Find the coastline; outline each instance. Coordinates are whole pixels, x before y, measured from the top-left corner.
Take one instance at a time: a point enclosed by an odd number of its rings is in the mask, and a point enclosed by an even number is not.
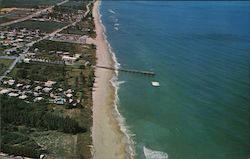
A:
[[[106,70],[101,68],[95,68],[95,81],[93,95],[93,118],[92,137],[93,147],[92,154],[94,159],[101,159],[99,158],[108,159],[121,159],[128,158],[126,155],[126,146],[124,140],[125,136],[124,135],[120,128],[119,123],[115,116],[115,98],[116,90],[114,86],[111,81],[115,74],[115,71]],[[96,30],[96,35],[95,43],[97,48],[96,53],[97,61],[97,65],[112,67],[115,67],[115,62],[110,51],[110,48],[107,42],[104,34],[105,30],[100,20],[100,16],[99,11],[100,1],[95,1],[93,9],[93,14]]]

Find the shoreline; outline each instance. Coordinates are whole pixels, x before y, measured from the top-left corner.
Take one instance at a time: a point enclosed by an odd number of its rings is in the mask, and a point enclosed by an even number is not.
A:
[[[119,123],[115,116],[116,92],[117,91],[112,81],[112,80],[115,75],[115,71],[106,70],[101,68],[95,68],[95,81],[93,95],[93,116],[92,139],[93,145],[92,154],[94,159],[101,159],[99,158],[108,159],[118,159],[131,158],[126,155],[126,142],[124,142],[125,135],[123,133],[120,128]],[[116,66],[115,60],[111,52],[110,47],[106,40],[105,35],[105,29],[100,19],[100,15],[99,11],[100,1],[95,1],[93,9],[93,14],[96,30],[96,38],[94,41],[97,47],[96,52],[97,61],[96,65],[112,67]]]

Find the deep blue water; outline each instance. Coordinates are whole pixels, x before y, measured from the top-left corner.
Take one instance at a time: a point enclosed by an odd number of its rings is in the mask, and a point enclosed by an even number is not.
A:
[[[134,140],[138,159],[144,158],[143,147],[167,153],[169,159],[246,159],[249,154],[249,104],[250,88],[249,84],[250,44],[250,3],[246,2],[193,2],[189,1],[183,2],[153,1],[103,1],[100,10],[108,39],[122,68],[128,68],[154,71],[157,75],[153,77],[119,72],[119,81],[125,81],[120,87],[118,95],[120,99],[119,109],[131,131],[135,135]],[[151,80],[158,80],[161,86],[157,88],[151,86]]]

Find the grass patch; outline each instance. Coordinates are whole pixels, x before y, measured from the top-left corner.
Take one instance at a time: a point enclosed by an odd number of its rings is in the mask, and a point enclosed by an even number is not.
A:
[[[67,25],[68,24],[63,23],[55,22],[46,21],[44,22],[32,20],[28,20],[26,21],[25,21],[11,25],[9,26],[12,27],[22,28],[33,29],[39,29],[43,32],[47,32],[49,33],[55,31],[56,29],[61,28]]]
[[[44,145],[42,146],[45,147],[53,154],[55,154],[58,156],[56,157],[74,158],[75,158],[74,154],[76,145],[76,135],[70,135],[54,131],[49,131],[51,132],[47,132],[43,133],[44,132],[35,133],[32,135],[34,140],[40,145]]]
[[[10,59],[0,59],[0,75],[2,75],[8,68],[12,63],[14,61]]]

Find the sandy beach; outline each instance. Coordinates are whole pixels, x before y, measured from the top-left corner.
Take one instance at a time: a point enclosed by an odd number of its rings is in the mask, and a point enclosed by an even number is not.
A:
[[[125,145],[122,141],[124,137],[119,127],[118,122],[114,116],[114,108],[115,90],[110,81],[114,74],[114,71],[107,70],[100,68],[96,68],[95,73],[96,78],[95,79],[95,87],[93,93],[93,126],[92,130],[93,148],[93,159],[121,159],[126,158]],[[99,9],[100,1],[96,1],[94,5],[93,11],[93,15],[95,23],[97,36],[94,42],[97,46],[97,50],[96,54],[97,58],[97,65],[104,66],[108,66],[113,67],[114,63],[112,59],[112,55],[109,51],[109,47],[105,41],[105,38],[103,34],[104,30],[99,20],[100,16],[99,15]]]

